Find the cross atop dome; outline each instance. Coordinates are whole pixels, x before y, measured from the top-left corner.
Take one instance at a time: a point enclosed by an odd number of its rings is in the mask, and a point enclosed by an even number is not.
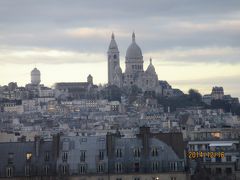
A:
[[[133,31],[132,36],[132,42],[135,42],[135,33]]]
[[[152,58],[150,56],[150,64],[152,64]]]

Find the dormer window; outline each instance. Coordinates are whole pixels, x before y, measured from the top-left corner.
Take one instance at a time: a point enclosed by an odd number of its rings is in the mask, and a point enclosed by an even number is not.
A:
[[[141,153],[140,148],[135,148],[134,151],[134,157],[140,157],[140,151]]]
[[[152,152],[151,153],[153,157],[159,156],[158,155],[158,150],[155,146],[153,149],[152,147]]]

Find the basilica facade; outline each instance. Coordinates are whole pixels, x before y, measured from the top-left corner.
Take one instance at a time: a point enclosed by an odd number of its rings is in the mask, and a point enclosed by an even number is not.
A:
[[[115,39],[114,34],[112,34],[111,41],[108,50],[108,84],[111,85],[115,85],[121,88],[125,86],[129,87],[130,86],[135,85],[142,89],[143,92],[148,91],[153,91],[157,93],[162,93],[162,89],[159,83],[158,79],[158,75],[157,75],[151,58],[148,66],[146,70],[144,71],[143,67],[144,63],[143,57],[141,49],[136,42],[135,33],[133,33],[132,36],[132,41],[128,48],[126,52],[125,61],[125,72],[122,72],[122,70],[120,66],[120,58],[118,47]]]

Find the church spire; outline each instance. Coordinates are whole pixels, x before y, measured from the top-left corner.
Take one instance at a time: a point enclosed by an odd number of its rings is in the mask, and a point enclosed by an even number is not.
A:
[[[135,33],[133,31],[132,36],[132,42],[135,42]]]
[[[112,31],[111,39],[114,40],[115,38],[114,33]]]
[[[150,56],[150,64],[152,64],[152,58]]]
[[[115,37],[114,33],[112,33],[111,38],[110,44],[109,45],[109,49],[107,50],[113,50],[118,51],[118,47],[116,41],[115,42]]]

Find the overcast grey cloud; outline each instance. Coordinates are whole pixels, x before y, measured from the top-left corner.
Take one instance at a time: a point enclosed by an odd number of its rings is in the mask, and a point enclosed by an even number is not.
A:
[[[228,1],[222,0],[201,1],[197,0],[167,0],[158,0],[144,1],[134,0],[130,1],[124,0],[119,1],[115,0],[97,1],[99,0],[87,1],[65,0],[20,0],[11,0],[13,1],[2,0],[0,3],[0,39],[2,45],[15,46],[38,47],[46,48],[63,49],[89,52],[96,51],[105,53],[111,31],[115,31],[116,37],[124,53],[127,45],[129,44],[131,31],[135,30],[139,43],[145,52],[178,47],[185,47],[190,49],[194,47],[224,46],[239,47],[240,31],[240,1],[236,0],[232,0]],[[82,28],[103,29],[105,34],[85,38],[77,36],[72,36],[66,32],[71,30],[73,31]],[[118,36],[117,31],[121,31],[130,35],[128,36]]]

